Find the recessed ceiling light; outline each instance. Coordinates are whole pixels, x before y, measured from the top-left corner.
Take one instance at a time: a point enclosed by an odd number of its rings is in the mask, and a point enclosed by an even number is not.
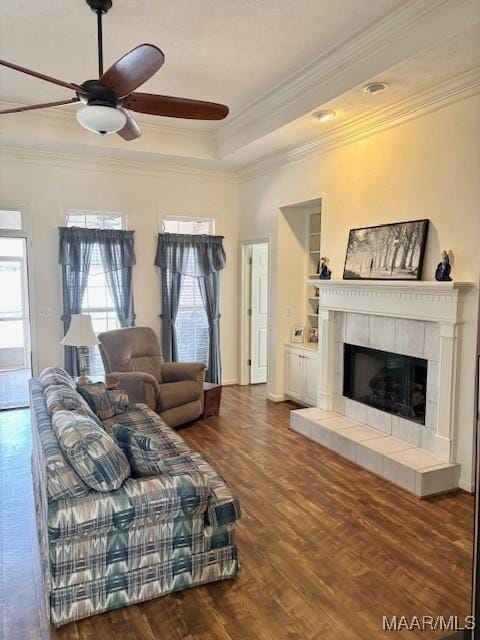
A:
[[[372,94],[384,91],[388,88],[388,84],[383,82],[373,82],[368,84],[363,87],[363,91],[367,93]]]
[[[320,122],[325,122],[331,120],[335,118],[336,114],[334,111],[330,110],[325,110],[327,111],[319,111],[314,113],[313,116]]]

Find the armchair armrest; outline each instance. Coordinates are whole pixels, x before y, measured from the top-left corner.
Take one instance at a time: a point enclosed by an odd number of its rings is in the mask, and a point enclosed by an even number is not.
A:
[[[204,363],[197,363],[176,362],[172,363],[164,363],[161,367],[163,382],[167,383],[178,382],[188,380],[196,382],[203,388],[205,365]]]
[[[112,372],[107,375],[117,378],[119,382],[119,387],[128,393],[130,403],[144,403],[155,412],[157,405],[157,400],[159,388],[159,383],[155,377],[146,372]]]

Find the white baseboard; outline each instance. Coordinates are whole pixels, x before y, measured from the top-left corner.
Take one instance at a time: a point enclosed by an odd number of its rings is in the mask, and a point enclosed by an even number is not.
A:
[[[459,487],[464,490],[468,492],[473,494],[475,492],[475,488],[474,483],[471,482],[461,478],[459,480]]]
[[[231,379],[229,380],[222,380],[222,386],[228,386],[237,385],[238,383],[238,379]]]
[[[271,393],[267,393],[267,398],[272,401],[276,403],[285,401],[286,399],[284,395],[283,394],[277,395]]]

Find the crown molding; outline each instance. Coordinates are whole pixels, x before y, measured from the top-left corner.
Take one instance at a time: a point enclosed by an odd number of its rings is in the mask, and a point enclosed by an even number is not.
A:
[[[308,159],[313,156],[376,134],[382,131],[428,114],[480,93],[480,67],[476,67],[464,73],[439,84],[434,87],[367,115],[358,117],[340,125],[326,134],[318,137],[303,145],[297,146],[282,150],[247,165],[239,170],[240,181],[244,181]]]
[[[4,158],[13,161],[21,163],[54,167],[61,169],[72,169],[80,171],[89,171],[127,175],[135,175],[147,177],[186,177],[194,178],[227,184],[238,184],[238,173],[229,169],[221,170],[190,166],[186,164],[176,164],[172,162],[150,161],[140,161],[121,159],[115,157],[61,152],[5,145],[1,147],[0,160]]]
[[[409,0],[369,27],[333,48],[289,77],[214,131],[220,158],[317,108],[353,86],[357,86],[401,61],[478,22],[478,3],[474,0]]]

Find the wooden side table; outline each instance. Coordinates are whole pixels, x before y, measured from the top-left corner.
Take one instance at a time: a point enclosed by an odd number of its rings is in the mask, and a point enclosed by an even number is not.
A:
[[[219,416],[222,390],[222,386],[217,384],[209,383],[204,383],[204,408],[203,412],[202,419],[205,419],[211,416]]]

